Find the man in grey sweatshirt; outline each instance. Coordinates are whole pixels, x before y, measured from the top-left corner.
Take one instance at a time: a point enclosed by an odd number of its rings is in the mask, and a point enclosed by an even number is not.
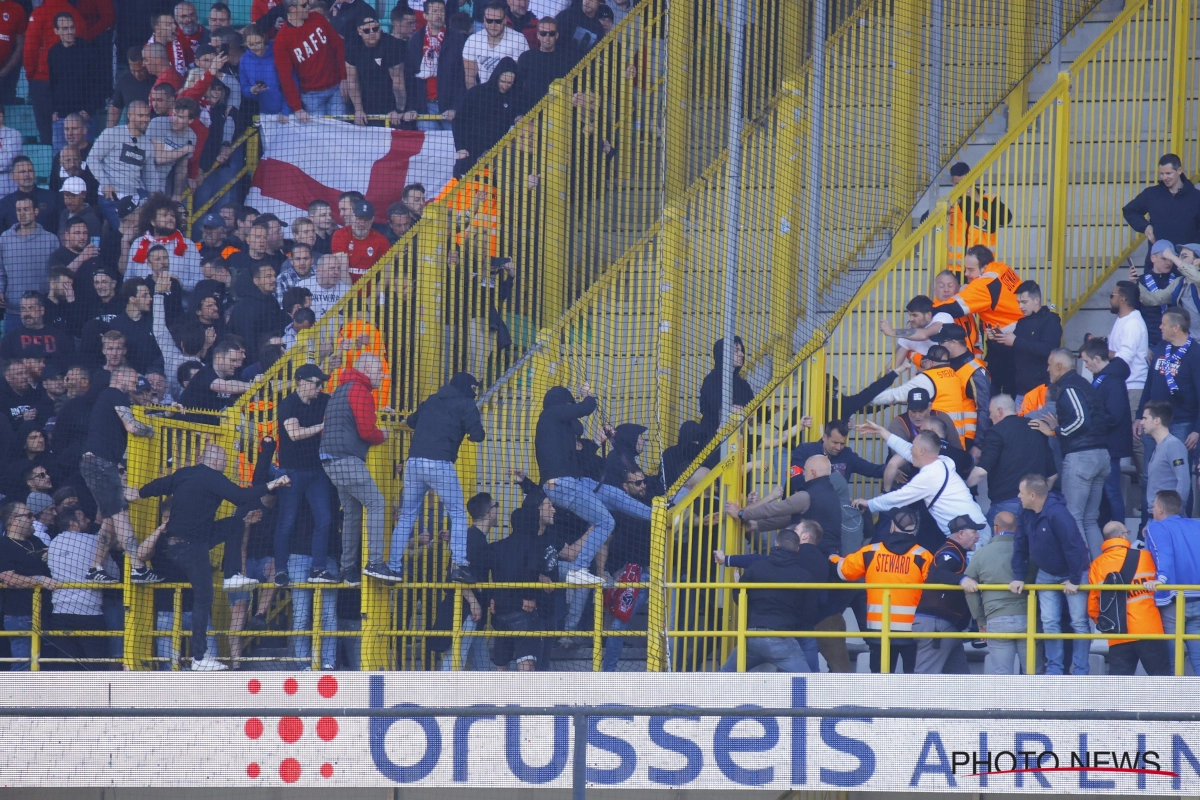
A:
[[[996,515],[993,525],[993,538],[982,548],[977,550],[969,562],[961,586],[966,593],[966,601],[982,633],[1024,633],[1027,629],[1027,598],[1025,592],[1015,593],[1008,590],[991,590],[980,592],[979,584],[1009,584],[1015,579],[1011,567],[1017,519],[1010,511],[1002,511]],[[1014,674],[1014,656],[1019,654],[1021,663],[1025,663],[1026,649],[1024,640],[988,638],[992,674]],[[1030,574],[1022,577],[1028,582],[1034,582],[1036,571],[1031,565]]]
[[[18,200],[16,204],[17,224],[0,235],[0,294],[5,297],[9,308],[18,309],[25,291],[36,290],[46,293],[47,288],[47,259],[59,246],[58,238],[36,222],[37,209],[32,198],[25,197]]]
[[[1144,433],[1154,439],[1156,445],[1145,469],[1145,498],[1143,502],[1142,525],[1149,521],[1156,494],[1161,491],[1170,490],[1178,492],[1185,501],[1184,511],[1188,511],[1186,500],[1190,492],[1189,457],[1185,444],[1169,432],[1173,420],[1174,410],[1171,404],[1165,401],[1151,401],[1144,407],[1141,421]]]
[[[114,231],[121,227],[116,205],[123,197],[146,192],[145,172],[154,170],[151,160],[154,150],[146,135],[151,115],[149,104],[135,100],[127,106],[128,124],[109,128],[98,137],[88,157],[88,163],[100,185],[99,205],[101,211]]]

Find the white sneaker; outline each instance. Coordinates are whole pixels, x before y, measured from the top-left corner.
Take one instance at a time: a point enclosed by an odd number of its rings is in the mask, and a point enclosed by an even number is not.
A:
[[[193,660],[191,668],[194,671],[221,671],[228,670],[229,667],[214,658],[207,656],[200,660]]]
[[[231,577],[224,579],[223,585],[224,591],[237,591],[249,589],[258,586],[259,580],[247,577],[239,573]]]
[[[595,575],[588,570],[583,568],[576,568],[568,571],[563,579],[563,582],[582,585],[595,585],[603,583],[603,579]]]

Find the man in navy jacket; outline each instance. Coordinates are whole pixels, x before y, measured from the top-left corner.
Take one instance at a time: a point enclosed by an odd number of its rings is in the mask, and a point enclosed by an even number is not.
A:
[[[1092,384],[1098,393],[1105,408],[1108,422],[1104,436],[1110,460],[1110,473],[1104,485],[1104,494],[1109,503],[1109,520],[1124,521],[1126,509],[1120,486],[1121,459],[1133,456],[1132,418],[1129,406],[1126,382],[1131,373],[1130,366],[1119,357],[1110,360],[1107,340],[1101,337],[1092,337],[1085,342],[1081,352],[1084,365],[1093,375]]]

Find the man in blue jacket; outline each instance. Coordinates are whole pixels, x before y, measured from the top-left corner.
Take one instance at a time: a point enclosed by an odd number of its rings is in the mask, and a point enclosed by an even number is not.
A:
[[[1125,505],[1120,485],[1122,459],[1133,456],[1132,420],[1126,387],[1126,382],[1131,373],[1130,366],[1121,358],[1115,357],[1110,360],[1107,339],[1100,337],[1091,337],[1084,344],[1081,354],[1084,365],[1092,374],[1092,384],[1099,395],[1107,414],[1107,425],[1104,435],[1110,461],[1110,473],[1104,485],[1104,495],[1108,499],[1110,512],[1109,519],[1123,522],[1126,517]]]
[[[475,393],[478,382],[469,372],[459,372],[433,395],[426,399],[405,421],[414,431],[404,469],[402,502],[392,540],[392,572],[400,573],[402,555],[406,551],[427,492],[432,489],[443,503],[450,520],[451,567],[448,578],[454,582],[475,583],[475,577],[468,571],[467,546],[468,527],[463,492],[455,466],[460,445],[465,437],[474,442],[483,442],[485,435],[480,414],[475,402]]]
[[[1014,576],[1025,576],[1031,558],[1038,566],[1036,584],[1062,584],[1063,591],[1040,591],[1036,594],[1044,633],[1060,633],[1064,598],[1069,611],[1072,629],[1077,633],[1089,634],[1088,595],[1077,590],[1086,577],[1090,563],[1089,552],[1073,516],[1058,493],[1050,493],[1046,479],[1039,475],[1027,475],[1020,482],[1018,495],[1023,507],[1014,541],[1012,564]],[[1065,672],[1063,640],[1045,640],[1046,675],[1061,675]],[[1073,673],[1086,676],[1089,671],[1089,640],[1078,640],[1073,655]],[[1017,579],[1010,582],[1010,590],[1018,595],[1024,590],[1024,580]]]
[[[852,474],[858,474],[871,479],[883,479],[886,464],[873,464],[860,456],[846,445],[850,427],[844,419],[832,419],[825,424],[823,435],[819,441],[801,444],[792,451],[791,458],[791,492],[804,490],[806,480],[802,468],[809,458],[816,455],[825,455],[829,460],[832,470],[848,480]],[[885,492],[891,487],[884,485]]]
[[[1200,521],[1181,517],[1182,501],[1178,492],[1167,490],[1156,493],[1152,511],[1153,520],[1146,528],[1145,541],[1157,568],[1157,580],[1144,583],[1147,589],[1155,590],[1158,583],[1181,585],[1200,585]],[[1175,633],[1178,622],[1175,591],[1157,590],[1154,598],[1163,621],[1164,633]],[[1200,634],[1200,591],[1185,591],[1184,632],[1189,635]],[[1200,676],[1200,640],[1186,640],[1185,645],[1194,673]]]

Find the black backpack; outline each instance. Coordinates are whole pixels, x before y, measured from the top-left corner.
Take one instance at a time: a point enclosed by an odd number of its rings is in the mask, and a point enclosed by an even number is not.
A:
[[[1100,609],[1095,628],[1101,633],[1110,634],[1128,634],[1126,606],[1129,590],[1100,590]],[[1140,551],[1130,547],[1120,571],[1107,573],[1102,583],[1106,585],[1131,585],[1136,573],[1137,566],[1140,556]]]

